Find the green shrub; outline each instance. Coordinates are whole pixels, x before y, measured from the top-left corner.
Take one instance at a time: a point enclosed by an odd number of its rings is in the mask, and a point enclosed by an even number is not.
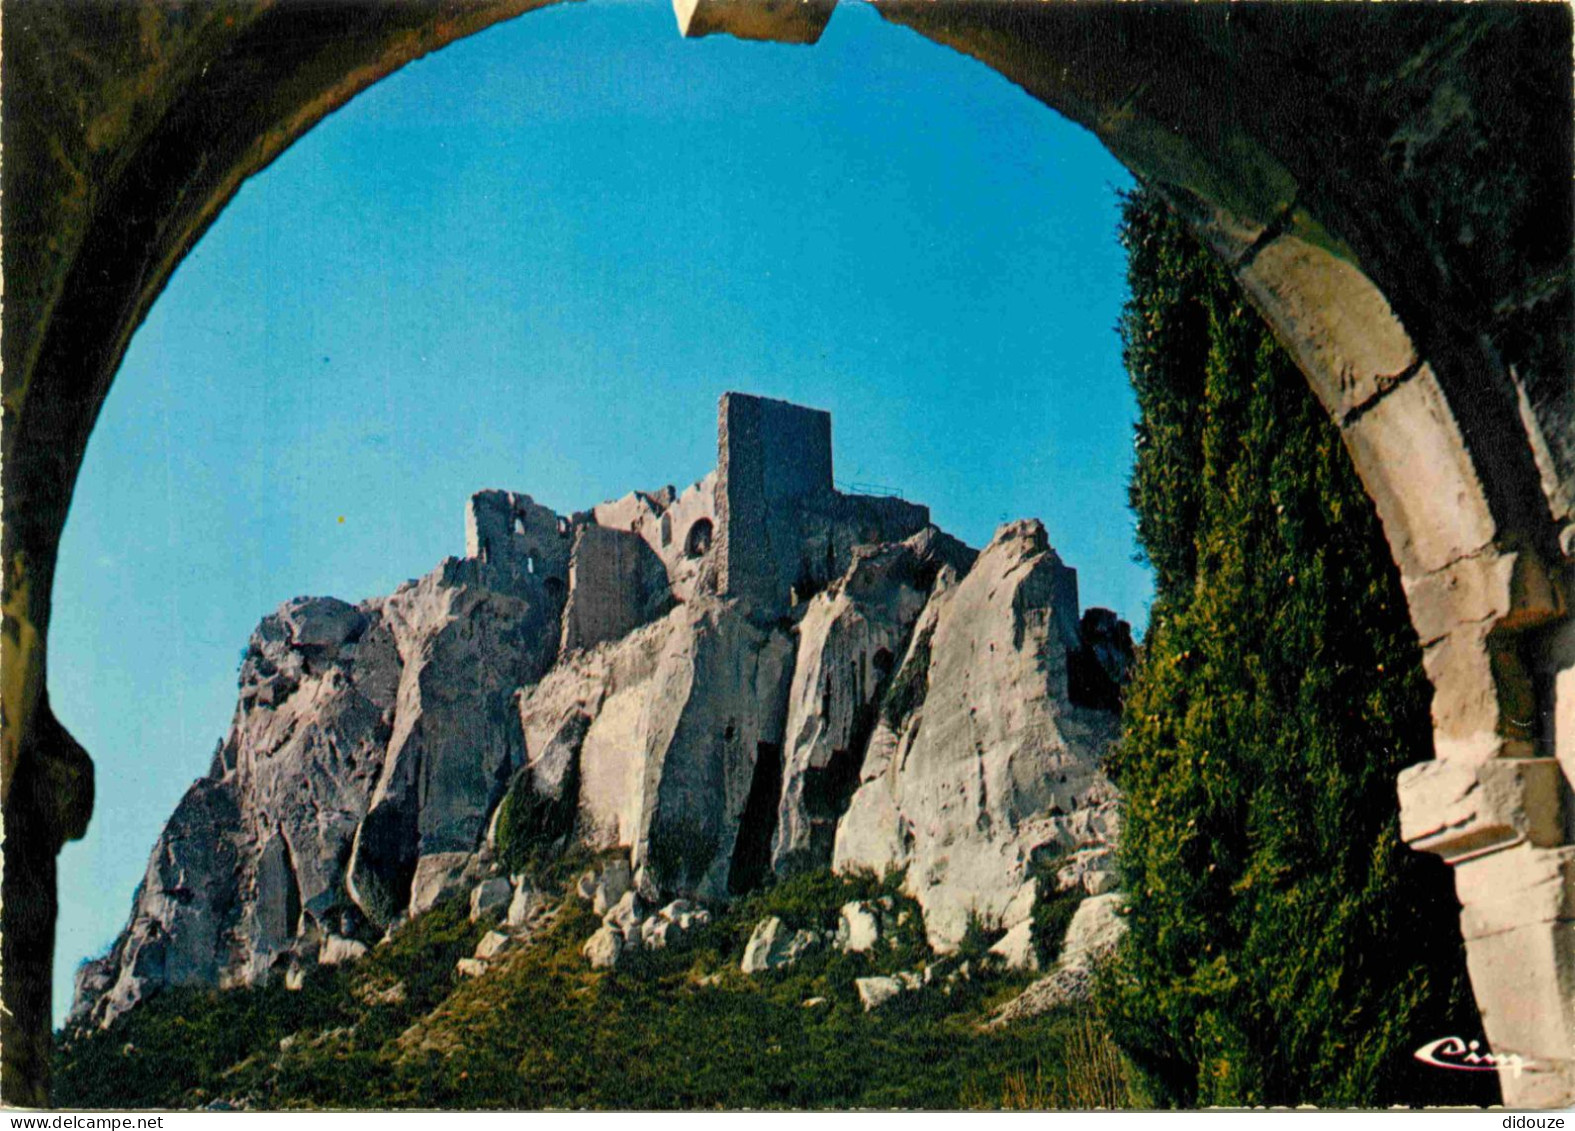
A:
[[[1432,756],[1428,689],[1402,591],[1380,528],[1335,427],[1226,273],[1155,199],[1141,193],[1126,202],[1123,231],[1132,295],[1121,329],[1140,416],[1131,497],[1143,552],[1154,569],[1156,592],[1142,662],[1127,694],[1124,737],[1109,766],[1125,796],[1120,862],[1132,929],[1101,992],[1118,1041],[1141,1071],[1145,1088],[1160,1103],[1375,1105],[1483,1097],[1470,1074],[1430,1071],[1411,1055],[1427,1039],[1476,1031],[1479,1024],[1466,982],[1455,903],[1447,870],[1437,859],[1409,851],[1397,837],[1395,774]]]
[[[923,703],[927,695],[931,652],[931,640],[935,626],[929,625],[915,638],[911,652],[899,669],[882,701],[881,713],[888,726],[899,732],[905,723]]]
[[[487,924],[469,924],[463,903],[444,904],[356,962],[315,972],[297,994],[278,986],[217,992],[166,991],[130,1011],[106,1031],[60,1036],[54,1101],[68,1107],[193,1107],[214,1101],[255,1108],[820,1108],[1000,1106],[1011,1101],[1013,1080],[1035,1079],[1053,1103],[1086,1093],[1085,1024],[1072,1014],[1054,1013],[1002,1029],[981,1029],[980,1022],[1027,984],[1027,976],[986,968],[947,994],[932,986],[869,1014],[861,1008],[854,982],[865,975],[921,969],[931,958],[911,902],[899,898],[900,876],[836,876],[823,872],[797,877],[726,907],[688,946],[635,954],[613,971],[591,971],[579,948],[600,923],[586,904],[571,898],[542,938],[475,980],[455,977],[453,962],[472,948]],[[758,920],[773,913],[796,925],[828,930],[846,901],[887,896],[911,917],[891,941],[864,955],[821,947],[787,969],[749,978],[737,969],[743,945]],[[385,996],[397,984],[406,992],[397,1002]]]

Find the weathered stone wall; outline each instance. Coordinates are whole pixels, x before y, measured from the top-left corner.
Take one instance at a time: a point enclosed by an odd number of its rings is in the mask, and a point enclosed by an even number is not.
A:
[[[528,495],[499,490],[487,490],[473,495],[466,506],[466,556],[566,584],[574,533],[572,521],[537,503]]]
[[[590,523],[580,527],[576,533],[569,569],[569,591],[563,617],[562,651],[566,652],[622,637],[664,612],[670,595],[666,569],[661,560],[640,536]]]
[[[664,564],[673,597],[680,602],[692,600],[698,593],[716,593],[717,552],[714,545],[708,544],[704,552],[692,553],[690,540],[703,523],[704,529],[714,531],[717,523],[716,496],[717,474],[714,470],[680,494],[671,485],[653,493],[635,491],[613,502],[598,504],[591,512],[595,524],[639,535]]]
[[[809,501],[833,492],[830,414],[744,394],[729,393],[722,396],[718,412],[717,543],[722,593],[750,599],[772,607],[787,595],[780,578],[786,576],[791,587],[791,571],[799,556],[797,510]]]

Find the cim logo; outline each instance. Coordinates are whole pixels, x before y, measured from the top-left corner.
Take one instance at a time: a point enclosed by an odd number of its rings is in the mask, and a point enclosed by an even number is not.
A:
[[[1468,1041],[1452,1036],[1427,1043],[1414,1053],[1415,1058],[1427,1064],[1442,1068],[1464,1071],[1495,1071],[1506,1068],[1518,1079],[1524,1071],[1536,1071],[1535,1067],[1515,1053],[1496,1053],[1482,1050],[1480,1041],[1474,1040]]]

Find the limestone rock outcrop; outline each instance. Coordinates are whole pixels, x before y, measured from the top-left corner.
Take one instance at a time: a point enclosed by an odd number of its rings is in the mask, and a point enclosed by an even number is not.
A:
[[[1118,892],[1084,899],[1078,906],[1067,928],[1057,962],[1047,974],[1001,1008],[989,1023],[993,1026],[1004,1025],[1072,1004],[1086,1002],[1092,995],[1097,966],[1114,953],[1128,926],[1122,915],[1124,903]]]
[[[444,900],[463,900],[473,920],[497,925],[462,971],[479,975],[538,927],[555,897],[528,879],[571,850],[599,859],[577,888],[604,922],[585,948],[589,962],[610,968],[631,952],[680,944],[706,925],[713,906],[779,877],[819,868],[903,870],[935,947],[954,948],[974,914],[990,929],[1025,931],[1040,867],[1059,867],[1061,885],[1107,890],[1115,795],[1098,768],[1132,652],[1126,626],[1101,609],[1079,616],[1076,583],[1036,522],[1009,524],[979,553],[931,526],[927,508],[895,497],[844,493],[832,481],[829,415],[730,393],[719,408],[718,468],[682,493],[669,486],[563,516],[520,492],[480,491],[466,506],[466,555],[371,601],[297,598],[261,621],[241,666],[237,714],[206,775],[188,791],[157,843],[125,929],[107,955],[82,967],[72,1020],[103,1024],[164,984],[245,984],[275,977],[299,987],[309,966],[349,961]],[[767,970],[825,944],[866,951],[895,930],[890,899],[845,907],[835,935],[762,924],[744,962]]]
[[[1097,754],[1116,736],[1117,715],[1076,705],[1067,686],[1067,655],[1081,649],[1075,576],[1049,546],[1043,525],[1031,520],[1004,526],[962,579],[943,578],[918,620],[863,763],[861,782],[836,834],[835,863],[838,868],[907,869],[909,887],[922,906],[931,943],[946,951],[962,940],[971,914],[988,926],[1009,929],[1028,919],[1037,888],[1029,868],[1038,854],[1109,840],[1115,831],[1115,791],[1098,766]]]
[[[558,606],[538,582],[507,567],[452,558],[427,577],[403,586],[392,596],[353,606],[331,599],[294,599],[260,622],[241,665],[238,713],[206,776],[191,787],[157,842],[127,926],[108,955],[83,969],[73,1015],[108,1020],[162,984],[245,984],[318,956],[324,945],[342,957],[348,943],[375,941],[383,925],[421,893],[420,861],[468,860],[482,825],[520,755],[518,731],[511,724],[510,695],[551,661]]]

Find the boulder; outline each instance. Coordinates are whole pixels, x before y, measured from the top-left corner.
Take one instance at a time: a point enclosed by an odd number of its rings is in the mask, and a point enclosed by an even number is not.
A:
[[[611,925],[604,925],[592,934],[582,948],[582,952],[593,969],[612,969],[618,964],[624,949],[624,937],[620,931]]]
[[[319,965],[331,966],[358,959],[367,953],[368,949],[365,943],[331,934],[324,942],[318,956]]]
[[[1119,879],[1115,872],[1104,870],[1092,870],[1085,873],[1083,879],[1084,890],[1091,896],[1096,896],[1110,893],[1116,890]]]
[[[907,988],[903,982],[894,976],[860,977],[854,981],[864,1012],[870,1012],[887,1004],[903,994]]]
[[[1116,949],[1128,926],[1122,914],[1124,900],[1120,893],[1109,893],[1084,899],[1077,908],[1064,936],[1059,958],[1052,970],[999,1010],[989,1024],[996,1027],[1018,1020],[1039,1015],[1056,1008],[1087,1002],[1092,996],[1097,966]]]
[[[682,944],[688,940],[692,933],[707,924],[710,919],[709,911],[686,900],[676,900],[640,923],[640,942],[646,949],[661,949]]]
[[[505,877],[493,877],[481,882],[471,891],[469,918],[473,923],[508,906],[514,894],[513,884]]]
[[[546,896],[532,887],[522,878],[517,878],[504,921],[505,925],[515,929],[522,928],[547,906]]]
[[[628,893],[633,890],[633,875],[628,861],[623,859],[615,859],[608,864],[601,874],[593,890],[592,901],[593,911],[599,915],[604,915]]]
[[[788,966],[794,963],[806,953],[820,945],[821,940],[815,933],[805,930],[790,931],[779,917],[770,917],[758,923],[747,944],[741,963],[741,970],[747,974],[755,974]]]
[[[462,890],[467,886],[466,872],[472,861],[471,855],[464,852],[447,852],[423,856],[417,861],[412,880],[409,909],[412,916],[423,914],[445,898]]]
[[[871,950],[881,938],[881,922],[877,911],[869,904],[853,900],[841,907],[835,938],[836,945],[843,950],[856,953],[862,953]]]
[[[278,615],[289,632],[289,643],[296,648],[335,649],[358,638],[368,625],[368,615],[361,610],[338,599],[305,597],[291,600],[280,608]]]
[[[488,964],[485,960],[472,957],[458,959],[455,969],[459,976],[465,978],[476,978],[487,972]]]
[[[495,959],[513,946],[514,940],[509,934],[494,930],[486,933],[477,945],[474,955],[477,959],[488,960]]]
[[[1013,927],[999,940],[990,947],[989,953],[1000,957],[1008,968],[1022,970],[1038,970],[1037,952],[1032,937],[1032,920],[1024,920]]]
[[[625,892],[615,905],[608,910],[603,918],[604,925],[609,926],[618,931],[623,937],[625,944],[638,947],[640,942],[640,926],[645,917],[644,903],[633,890]]]
[[[1117,891],[1088,898],[1080,903],[1068,926],[1061,950],[1060,962],[1064,965],[1089,964],[1114,951],[1129,926],[1123,914],[1124,896]]]

